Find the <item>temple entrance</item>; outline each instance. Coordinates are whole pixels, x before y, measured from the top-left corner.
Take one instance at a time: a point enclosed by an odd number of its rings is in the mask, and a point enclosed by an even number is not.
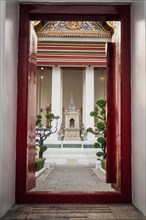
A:
[[[36,134],[36,147],[37,151],[36,160],[36,186],[30,190],[37,191],[58,192],[60,190],[64,192],[73,191],[89,192],[108,191],[116,192],[116,190],[120,191],[120,186],[115,190],[110,183],[106,183],[106,171],[107,151],[106,147],[107,101],[107,65],[106,44],[113,39],[116,34],[120,31],[120,22],[82,21],[32,21],[30,24],[37,37],[37,69],[36,73],[37,83],[37,104],[36,115],[37,119]],[[48,118],[52,114],[59,118]],[[103,123],[104,129],[97,127]],[[90,184],[85,182],[84,177],[89,180]],[[92,113],[96,113],[96,116],[91,116]],[[99,143],[100,140],[105,141],[104,143]],[[67,173],[69,173],[70,178],[68,177]],[[42,185],[42,178],[44,181]],[[93,132],[90,132],[91,128]]]
[[[99,199],[101,202],[105,198],[109,201],[117,200],[124,201],[129,200],[128,193],[124,198],[122,185],[125,180],[121,179],[122,174],[125,170],[121,165],[121,153],[125,150],[125,146],[121,146],[119,142],[119,135],[121,135],[121,109],[122,91],[121,85],[119,79],[122,80],[121,73],[118,69],[123,64],[119,55],[124,43],[120,44],[122,40],[121,29],[122,23],[117,22],[119,26],[115,33],[116,33],[112,39],[113,43],[106,44],[102,42],[104,44],[106,56],[99,55],[99,60],[93,55],[87,56],[84,50],[84,56],[73,55],[73,51],[78,50],[78,46],[74,47],[71,44],[69,51],[70,55],[66,55],[65,60],[60,57],[60,51],[56,53],[55,44],[51,46],[46,43],[39,46],[43,48],[40,54],[36,51],[37,47],[35,45],[37,41],[33,34],[30,34],[30,45],[28,80],[25,81],[26,88],[28,88],[28,96],[26,104],[27,110],[27,129],[23,136],[24,140],[27,136],[27,150],[24,146],[25,157],[23,162],[27,161],[25,182],[23,185],[25,189],[25,198],[18,195],[18,202],[22,199],[26,201],[34,201],[35,198],[40,197],[45,202],[59,201],[64,202],[77,201],[89,201],[89,195],[93,203]],[[93,151],[95,157],[94,164],[97,158],[107,159],[106,172],[106,182],[111,184],[111,188],[107,190],[102,190],[103,194],[98,194],[99,190],[74,190],[73,196],[71,190],[65,191],[37,190],[33,190],[36,184],[35,173],[35,154],[36,149],[35,138],[35,128],[38,132],[38,138],[42,145],[43,141],[47,145],[45,162],[46,168],[50,168],[51,163],[55,163],[59,170],[64,163],[58,163],[56,159],[52,162],[47,156],[47,152],[51,152],[49,148],[55,145],[60,149],[56,151],[60,152],[66,148],[73,153],[75,145],[79,146],[83,150]],[[80,95],[73,95],[77,92],[78,86],[74,91],[66,92],[74,83],[69,84],[66,78],[71,78],[74,74],[69,76],[71,67],[73,72],[77,69],[81,71],[80,75],[81,79],[79,82],[82,82]],[[50,94],[48,97],[41,94],[45,93],[42,81],[45,77],[43,70],[53,73],[49,77],[52,81]],[[103,52],[99,43],[92,42],[92,46],[86,38],[85,45],[81,48],[91,53],[99,54]],[[102,139],[107,140],[106,150],[95,153],[94,143]],[[101,121],[96,121],[97,117],[104,120],[104,114],[107,119],[107,131],[103,133],[103,128],[96,129],[96,124],[101,124]],[[99,109],[96,109],[95,100],[103,90],[101,99],[104,104],[107,100],[107,106],[99,106],[101,115],[97,116]],[[67,25],[73,28],[73,32],[82,24],[81,20],[76,21],[66,21]],[[68,165],[75,165],[82,160],[71,157],[66,160]],[[35,126],[35,106],[37,106],[38,116],[37,128]],[[40,139],[42,132],[51,132],[46,139]],[[101,85],[96,88],[98,81],[97,75],[100,76],[101,83],[104,79],[105,84]],[[34,100],[34,93],[37,86],[37,104]],[[95,146],[100,149],[104,143],[99,141]],[[53,52],[53,61],[52,54],[47,55],[48,47]],[[30,21],[30,33],[35,33]],[[62,43],[64,44],[63,48],[66,48],[65,42],[61,42],[57,47],[59,48]],[[77,108],[74,99],[77,97],[76,103],[79,102],[79,108]],[[37,76],[38,80],[36,80],[36,65],[38,68],[38,72]],[[90,112],[94,111],[95,117],[91,117]],[[34,58],[37,52],[37,65]],[[70,96],[70,103],[65,97]],[[47,44],[47,51],[44,56],[44,52]],[[55,119],[57,119],[57,124],[54,124]],[[47,113],[47,119],[43,118]],[[47,106],[43,108],[42,103]],[[44,127],[42,120],[46,123]],[[113,193],[111,199],[108,197]],[[105,79],[102,75],[104,71]],[[94,45],[98,44],[97,49]],[[53,42],[54,38],[49,40]],[[22,68],[19,62],[19,68]],[[87,159],[90,165],[90,159]],[[20,83],[22,79],[20,75]],[[127,84],[127,92],[129,88]],[[18,144],[20,140],[18,136]],[[35,19],[38,19],[37,14]],[[47,28],[46,23],[44,28]],[[45,79],[45,84],[48,82]],[[67,81],[66,86],[64,81]],[[130,183],[126,180],[128,185]],[[122,13],[121,11],[116,13]],[[26,52],[26,58],[28,57]],[[39,144],[39,147],[43,146]],[[88,147],[93,149],[87,149]],[[124,158],[126,164],[126,158]],[[31,19],[33,20],[33,15]],[[17,174],[19,175],[19,170]],[[74,199],[72,200],[72,195]],[[19,128],[19,119],[18,126]]]

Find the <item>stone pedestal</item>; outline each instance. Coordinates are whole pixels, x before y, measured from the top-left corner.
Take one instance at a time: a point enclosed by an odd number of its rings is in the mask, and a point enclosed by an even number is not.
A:
[[[77,141],[81,140],[80,135],[80,129],[76,128],[66,128],[65,131],[65,136],[64,140],[69,141]]]

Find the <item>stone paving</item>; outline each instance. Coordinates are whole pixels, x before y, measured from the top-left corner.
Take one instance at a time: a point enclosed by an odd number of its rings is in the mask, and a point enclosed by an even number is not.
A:
[[[94,192],[109,191],[113,191],[115,190],[111,188],[111,184],[107,184],[105,181],[105,174],[103,171],[95,169],[91,166],[85,166],[77,165],[73,166],[69,165],[56,165],[55,167],[47,169],[42,175],[37,178],[36,183],[36,188],[32,190],[35,191],[41,191],[62,192]]]
[[[10,209],[2,219],[3,220],[24,220],[22,219],[32,220],[84,220],[88,219],[93,220],[146,220],[146,218],[135,207],[130,204],[32,204],[18,205],[16,204]],[[107,190],[113,190],[110,185],[105,183],[105,176],[104,172],[96,169],[92,167],[78,166],[57,166],[47,169],[42,175],[37,178],[37,186],[35,190],[46,191],[64,192],[67,191],[88,191],[90,192],[100,190],[100,191]]]
[[[3,220],[18,220],[22,219],[33,220],[33,219],[38,220],[83,220],[87,219],[96,220],[146,220],[146,217],[145,217],[134,207],[130,204],[109,204],[111,205],[101,204],[100,205],[96,204],[45,204],[37,205],[39,204],[27,205],[29,204],[25,205],[16,205],[12,207],[9,211],[2,219]]]

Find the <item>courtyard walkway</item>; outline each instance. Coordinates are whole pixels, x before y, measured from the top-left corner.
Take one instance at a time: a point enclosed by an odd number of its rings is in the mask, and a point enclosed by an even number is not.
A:
[[[107,184],[105,181],[105,173],[102,171],[98,169],[93,168],[92,166],[72,165],[56,165],[55,167],[49,168],[40,176],[36,179],[36,188],[32,190],[35,191],[41,191],[62,192],[97,192],[106,191],[115,191],[113,190],[115,189],[111,188],[111,184]]]
[[[87,219],[90,220],[146,220],[146,219],[135,207],[130,204],[31,204],[19,205],[15,204],[1,220],[21,220],[25,219],[30,220],[34,219],[37,220],[85,220]],[[105,175],[103,171],[96,169],[92,167],[78,166],[69,166],[59,165],[45,170],[45,172],[37,178],[37,185],[34,190],[40,191],[63,192],[67,192],[82,191],[87,192],[113,190],[110,185],[105,183]]]

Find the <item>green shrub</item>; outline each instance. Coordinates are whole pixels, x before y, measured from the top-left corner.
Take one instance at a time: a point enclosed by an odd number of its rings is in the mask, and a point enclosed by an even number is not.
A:
[[[41,145],[40,148],[39,154],[39,158],[43,158],[43,152],[47,150],[47,146],[43,145]]]
[[[106,159],[104,159],[101,161],[101,165],[104,170],[106,170]]]
[[[100,157],[101,161],[103,157],[103,159],[106,159],[106,127],[106,100],[102,99],[98,99],[96,102],[97,108],[95,111],[90,112],[90,116],[95,117],[97,121],[96,126],[96,128],[90,128],[92,127],[87,128],[87,132],[89,132],[93,134],[99,135],[96,142],[95,141],[94,147],[100,149],[98,150],[101,150],[96,153],[97,157]]]
[[[48,137],[53,133],[57,132],[57,128],[59,116],[55,116],[53,113],[49,112],[47,112],[47,114],[45,116],[47,120],[47,125],[44,126],[42,122],[42,116],[40,115],[36,115],[36,135],[37,139],[36,137],[39,146],[41,146],[45,143],[44,142],[47,138]],[[52,132],[52,127],[51,125],[52,121],[53,121],[56,120],[55,130],[53,131]]]
[[[44,167],[45,158],[36,158],[36,171],[38,171]]]

